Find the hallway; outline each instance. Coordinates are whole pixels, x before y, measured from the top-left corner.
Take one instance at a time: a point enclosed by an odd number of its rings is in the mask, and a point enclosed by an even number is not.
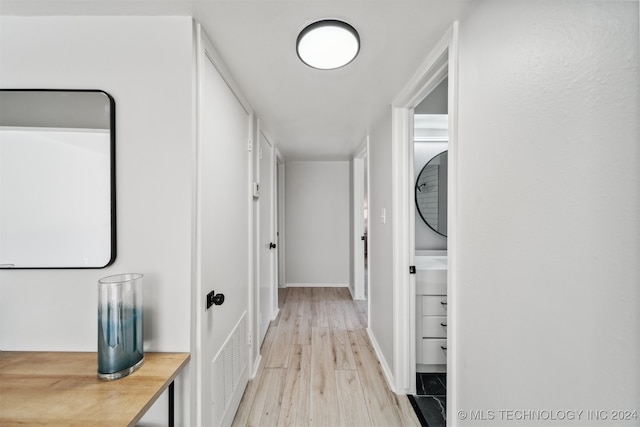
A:
[[[365,301],[353,301],[347,288],[279,288],[279,316],[271,323],[262,347],[262,361],[256,378],[249,382],[232,425],[237,426],[415,426],[420,425],[407,398],[390,391],[366,332],[367,318]]]

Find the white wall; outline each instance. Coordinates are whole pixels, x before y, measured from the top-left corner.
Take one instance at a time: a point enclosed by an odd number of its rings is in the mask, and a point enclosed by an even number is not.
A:
[[[393,330],[393,276],[392,203],[391,122],[391,107],[386,115],[376,122],[376,126],[371,130],[369,150],[370,184],[368,197],[369,207],[369,222],[370,226],[369,235],[369,304],[370,332],[380,352],[379,355],[388,369],[394,365],[393,348],[394,343]],[[386,216],[384,224],[381,216],[383,208]]]
[[[638,420],[613,422],[610,410],[640,410],[640,133],[639,2],[514,1],[481,1],[460,25],[459,102],[459,209],[457,336],[456,383],[449,386],[458,399],[458,410],[495,410],[493,421],[457,420],[459,425],[481,426],[548,425],[638,425]],[[573,422],[505,420],[497,410],[607,410],[609,418],[605,423],[582,420]]]
[[[429,95],[416,106],[414,110],[415,114],[448,114],[448,78],[446,78],[436,86],[429,94]]]
[[[0,350],[97,351],[97,280],[108,275],[129,272],[144,273],[145,351],[190,351],[191,224],[193,149],[192,140],[192,20],[187,17],[110,17],[98,18],[88,17],[34,18],[2,17],[0,26],[1,86],[5,88],[82,88],[101,89],[114,96],[116,108],[117,227],[118,253],[114,265],[101,270],[0,270]],[[188,425],[188,410],[182,408],[180,397],[188,398],[188,371],[176,382],[177,414],[184,425]]]
[[[350,246],[350,182],[348,161],[315,161],[311,162],[286,162],[285,186],[286,268],[286,285],[334,285],[345,286],[349,284],[350,278],[349,250]]]

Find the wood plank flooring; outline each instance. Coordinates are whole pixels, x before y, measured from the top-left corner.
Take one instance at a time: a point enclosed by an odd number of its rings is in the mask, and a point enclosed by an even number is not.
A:
[[[261,349],[262,361],[256,378],[248,383],[232,426],[299,426],[303,427],[366,426],[421,426],[406,396],[393,393],[389,388],[366,332],[366,301],[353,301],[347,288],[288,288],[279,290],[279,315],[270,325]]]

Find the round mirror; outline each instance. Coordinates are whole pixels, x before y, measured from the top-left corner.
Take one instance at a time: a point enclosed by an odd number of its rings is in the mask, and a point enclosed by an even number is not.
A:
[[[447,237],[447,160],[448,152],[444,151],[431,159],[423,168],[417,178],[415,188],[415,199],[416,207],[423,221],[433,230],[437,233]]]

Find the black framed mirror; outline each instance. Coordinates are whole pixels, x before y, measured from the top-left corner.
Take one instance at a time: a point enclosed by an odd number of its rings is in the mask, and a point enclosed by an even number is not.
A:
[[[103,268],[113,263],[116,256],[115,144],[115,101],[108,93],[98,90],[18,89],[0,89],[0,268],[25,269],[30,268]]]
[[[427,226],[440,235],[447,236],[447,187],[448,151],[443,151],[431,159],[422,169],[418,176],[415,186],[415,202],[418,213]]]

